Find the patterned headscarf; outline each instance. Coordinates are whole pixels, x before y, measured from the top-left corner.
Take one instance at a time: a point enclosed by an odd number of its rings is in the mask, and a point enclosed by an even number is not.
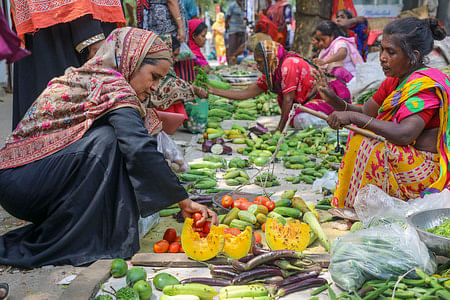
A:
[[[258,48],[262,51],[264,60],[264,73],[266,76],[266,81],[267,85],[271,91],[276,93],[280,92],[281,74],[279,68],[283,59],[285,58],[288,53],[282,45],[276,42],[268,40],[263,40],[257,44],[257,48]]]
[[[135,28],[125,27],[113,31],[93,58],[79,68],[68,68],[63,76],[52,79],[46,88],[36,100],[13,132],[8,138],[5,146],[0,152],[0,169],[9,168],[27,164],[52,154],[60,150],[81,138],[96,120],[110,111],[122,107],[132,107],[139,111],[150,134],[157,132],[162,127],[155,111],[146,109],[148,100],[141,102],[129,82],[133,75],[139,68],[144,58],[163,59],[170,60],[170,54],[166,46],[157,35],[149,31]]]

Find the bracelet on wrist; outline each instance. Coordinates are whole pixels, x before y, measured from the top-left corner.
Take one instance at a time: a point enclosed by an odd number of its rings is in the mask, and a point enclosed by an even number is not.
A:
[[[364,129],[371,123],[374,118],[372,117],[371,117],[362,128],[363,129]]]

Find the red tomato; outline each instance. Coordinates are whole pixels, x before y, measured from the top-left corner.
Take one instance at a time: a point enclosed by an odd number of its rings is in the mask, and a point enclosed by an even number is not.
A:
[[[174,242],[170,244],[169,248],[169,252],[172,253],[178,253],[180,248],[180,244],[178,242]]]
[[[175,240],[177,242],[181,243],[181,236],[177,236]]]
[[[270,201],[267,201],[265,206],[267,207],[269,211],[272,211],[275,207],[275,202],[268,200]]]
[[[202,219],[202,214],[199,212],[197,212],[193,214],[194,226],[198,226],[199,224],[197,222]]]
[[[231,228],[227,227],[224,229],[224,233],[227,234],[232,234]]]
[[[269,200],[270,202],[270,199],[266,197],[262,196],[257,196],[259,197],[255,197],[259,200],[259,203],[265,206],[266,206],[266,204]]]
[[[241,235],[241,231],[237,228],[231,228],[231,229],[230,233],[235,236],[239,235],[240,233]]]
[[[233,200],[231,196],[227,195],[225,195],[222,199],[221,203],[223,207],[228,208],[232,206],[233,204]]]
[[[253,232],[254,236],[255,243],[260,243],[262,238],[260,234],[257,232]]]
[[[234,201],[239,201],[240,200],[245,202],[249,202],[246,198],[242,197],[237,199]]]
[[[261,204],[261,200],[259,195],[258,198],[257,196],[253,202],[253,204]]]
[[[200,232],[198,233],[203,232],[203,227],[193,227],[193,230],[196,232]]]
[[[169,242],[170,243],[174,242],[177,236],[176,230],[172,228],[168,228],[165,232],[163,238],[165,240]]]
[[[169,247],[169,242],[165,240],[161,240],[161,241],[156,242],[153,247],[155,253],[166,253],[168,251]]]
[[[211,226],[211,222],[210,221],[206,221],[203,227],[203,232],[207,234],[209,234]]]
[[[238,199],[237,199],[233,202],[232,206],[235,207],[239,208],[241,204],[242,202],[243,204],[243,201]]]
[[[263,223],[261,226],[262,231],[265,232],[265,229],[266,223]]]
[[[183,250],[181,243],[180,245],[179,252],[182,253],[184,253],[184,248]]]
[[[239,209],[243,210],[247,210],[250,205],[252,205],[252,203],[250,202],[242,202],[239,208]]]

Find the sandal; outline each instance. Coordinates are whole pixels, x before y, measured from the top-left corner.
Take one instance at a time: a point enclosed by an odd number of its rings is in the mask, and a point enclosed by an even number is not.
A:
[[[6,283],[0,283],[0,291],[3,290],[7,291],[6,292],[3,296],[0,296],[0,300],[6,300],[8,299],[9,291],[9,285]]]

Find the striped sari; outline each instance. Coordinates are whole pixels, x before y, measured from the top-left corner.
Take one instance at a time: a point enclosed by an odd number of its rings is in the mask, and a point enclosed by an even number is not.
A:
[[[347,150],[340,167],[337,187],[331,204],[336,207],[353,207],[357,192],[363,187],[370,184],[383,188],[389,195],[404,200],[420,197],[425,194],[442,191],[450,182],[450,172],[448,172],[449,156],[450,130],[448,114],[449,110],[450,81],[448,77],[437,69],[427,68],[416,71],[393,91],[384,101],[380,108],[377,119],[399,123],[404,119],[425,109],[439,109],[440,126],[437,144],[438,153],[431,153],[415,149],[412,145],[400,146],[388,142],[384,143],[355,134],[347,146]],[[433,90],[436,95],[433,99],[427,98],[425,102],[421,97],[421,91]]]

